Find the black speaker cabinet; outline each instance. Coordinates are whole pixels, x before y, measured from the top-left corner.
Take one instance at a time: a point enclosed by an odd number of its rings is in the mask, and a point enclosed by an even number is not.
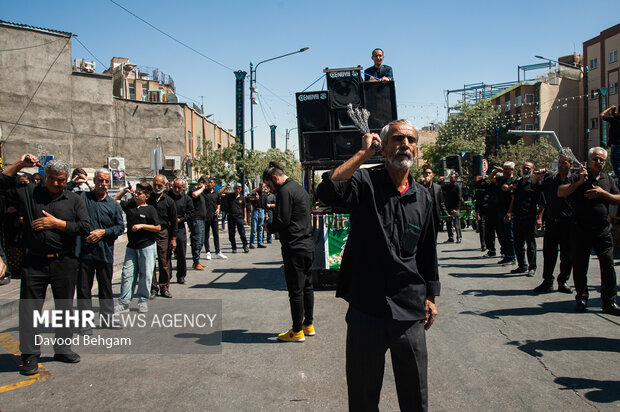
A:
[[[349,115],[346,109],[341,109],[337,110],[333,110],[332,113],[333,125],[332,130],[349,130],[356,129],[356,127]]]
[[[462,175],[461,160],[461,156],[459,155],[449,155],[451,156],[446,156],[446,166],[449,171],[451,171],[456,172],[459,176]]]
[[[299,134],[316,131],[326,131],[331,130],[331,118],[329,106],[329,91],[316,91],[314,92],[308,92],[296,93],[297,117]]]
[[[311,132],[303,133],[301,141],[301,163],[318,164],[340,164],[344,161],[347,160],[361,148],[362,137],[362,133],[357,130],[336,130],[338,131],[318,132]],[[367,163],[383,163],[383,158],[381,153],[377,151],[376,155],[371,157]]]
[[[481,154],[474,154],[472,157],[472,175],[477,176],[482,176],[483,174],[483,166],[482,168],[483,155]]]
[[[329,131],[325,131],[323,132],[312,132],[300,133],[300,158],[301,162],[333,161],[333,144],[332,137]]]
[[[395,85],[393,81],[385,82],[372,82],[368,81],[363,83],[363,98],[366,109],[370,112],[369,123],[370,129],[379,129],[394,120],[398,120],[397,111],[395,89]]]
[[[336,69],[325,69],[328,90],[329,92],[330,109],[345,109],[350,102],[354,106],[362,106],[363,102],[361,86],[361,67],[356,68]]]

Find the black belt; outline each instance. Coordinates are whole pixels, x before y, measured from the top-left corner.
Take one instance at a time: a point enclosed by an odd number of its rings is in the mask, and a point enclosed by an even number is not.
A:
[[[50,259],[56,259],[61,258],[70,254],[74,252],[72,251],[63,251],[51,253],[38,253],[31,250],[27,250],[27,255],[31,255],[36,257]]]

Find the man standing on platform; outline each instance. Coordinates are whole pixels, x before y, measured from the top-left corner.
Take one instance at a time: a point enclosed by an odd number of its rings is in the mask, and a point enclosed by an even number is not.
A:
[[[164,192],[166,188],[167,179],[162,175],[156,175],[153,180],[153,193],[147,198],[147,204],[155,207],[159,217],[160,229],[156,236],[157,264],[159,271],[159,283],[158,285],[156,273],[153,273],[151,289],[151,299],[155,298],[160,291],[162,297],[173,298],[169,290],[171,277],[170,264],[169,264],[171,256],[177,245],[176,237],[177,219],[177,214],[174,201],[167,195]]]
[[[267,227],[268,231],[279,233],[281,245],[285,276],[289,297],[292,320],[292,328],[288,331],[278,335],[278,340],[289,342],[300,342],[305,341],[305,336],[315,336],[313,320],[314,297],[312,276],[310,270],[314,255],[314,244],[312,239],[311,210],[310,198],[307,192],[297,183],[285,174],[282,166],[277,162],[272,161],[263,173],[263,181],[276,195],[276,204],[273,220]]]
[[[373,50],[371,57],[374,63],[374,65],[366,69],[364,73],[365,77],[364,78],[365,81],[378,81],[385,82],[393,80],[393,72],[391,67],[387,65],[382,64],[384,58],[383,49],[377,48]]]
[[[607,151],[599,146],[589,149],[587,167],[581,167],[578,174],[574,174],[568,179],[570,183],[563,184],[558,189],[558,197],[571,196],[574,215],[573,224],[571,228],[571,251],[573,258],[573,276],[576,293],[575,312],[586,312],[589,294],[587,284],[587,274],[591,251],[593,248],[599,260],[601,279],[601,299],[603,303],[603,312],[620,317],[620,307],[616,304],[617,282],[613,259],[613,241],[611,233],[611,225],[609,221],[609,204],[620,204],[620,191],[608,174],[602,171],[607,158]]]
[[[176,236],[177,242],[174,254],[176,259],[177,281],[180,284],[186,284],[187,267],[186,263],[187,235],[185,223],[191,220],[194,213],[194,208],[192,199],[185,192],[185,183],[183,179],[177,177],[172,184],[172,189],[167,193],[174,202],[176,211],[176,221],[177,229]],[[172,266],[172,260],[170,255],[169,267],[171,274]]]
[[[32,167],[38,163],[37,157],[31,154],[23,154],[19,160],[6,168],[0,175],[0,188],[2,192],[10,191],[15,196],[17,209],[23,219],[24,241],[26,252],[23,260],[19,307],[19,315],[20,349],[22,362],[21,372],[25,375],[37,374],[39,368],[40,346],[35,341],[34,311],[42,312],[47,288],[51,285],[56,310],[68,311],[72,309],[78,269],[78,261],[75,256],[76,238],[81,235],[87,235],[90,231],[90,222],[84,201],[77,194],[65,190],[70,170],[69,164],[59,159],[53,159],[45,165],[45,186],[37,186],[33,184],[18,185],[15,176],[23,168]],[[76,363],[80,361],[80,356],[71,350],[71,345],[64,343],[60,345],[54,345],[54,359],[66,363]],[[55,337],[63,342],[72,338],[73,333],[70,327],[56,328]]]
[[[427,189],[414,181],[409,171],[417,152],[418,135],[412,124],[406,120],[396,120],[385,126],[379,135],[372,133],[363,135],[362,148],[348,160],[324,177],[317,189],[317,196],[328,205],[347,208],[351,214],[351,229],[342,260],[337,295],[348,300],[346,358],[349,410],[378,410],[385,363],[385,352],[390,349],[400,410],[428,410],[427,364],[428,360],[425,331],[430,328],[437,314],[435,298],[440,293],[436,247],[434,236],[432,199]],[[374,142],[381,144],[386,167],[381,169],[360,168],[362,164],[375,154]]]
[[[113,198],[108,195],[108,189],[111,183],[111,172],[106,169],[99,169],[95,171],[93,181],[95,187],[93,191],[83,191],[79,193],[85,203],[91,223],[91,230],[89,234],[82,236],[78,242],[76,251],[79,261],[79,272],[77,282],[77,306],[80,311],[92,311],[92,297],[91,293],[95,275],[97,279],[100,315],[108,317],[114,313],[114,306],[112,286],[114,253],[114,244],[116,239],[124,233],[124,224],[121,207]],[[79,334],[91,335],[93,330],[89,327],[85,327],[78,330]],[[101,323],[109,326],[113,322]]]

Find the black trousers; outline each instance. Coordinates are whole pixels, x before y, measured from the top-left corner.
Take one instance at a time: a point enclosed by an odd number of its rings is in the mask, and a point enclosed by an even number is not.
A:
[[[534,270],[537,268],[536,253],[537,249],[535,232],[536,224],[536,215],[527,215],[523,216],[513,216],[514,224],[514,247],[515,253],[519,267],[525,267],[526,249],[527,246],[527,266],[529,270]]]
[[[571,256],[570,233],[571,224],[567,221],[562,221],[558,222],[546,221],[545,233],[543,241],[543,255],[544,259],[543,268],[543,279],[551,282],[555,279],[553,274],[558,256],[558,248],[560,259],[560,272],[557,279],[558,283],[566,283],[570,277],[572,267]]]
[[[613,301],[617,294],[617,285],[613,257],[613,242],[610,225],[598,230],[584,230],[574,223],[571,227],[571,249],[573,268],[573,278],[576,291],[576,300],[582,300],[587,301],[589,295],[587,285],[587,274],[591,250],[594,249],[599,260],[601,279],[601,298],[604,302]]]
[[[176,272],[177,280],[186,277],[187,273],[187,264],[186,260],[187,246],[187,232],[184,224],[179,223],[177,234],[177,244],[174,253],[176,260]],[[172,260],[170,254],[169,269],[170,267],[171,279],[172,277]]]
[[[302,325],[307,326],[313,324],[313,316],[314,298],[312,276],[310,269],[313,261],[314,252],[283,252],[283,258],[285,278],[288,291],[293,327],[291,328],[296,332],[302,330]]]
[[[172,253],[169,233],[167,227],[156,234],[157,264],[157,268],[154,270],[152,278],[151,291],[159,292],[160,288],[162,292],[168,290],[169,288],[171,277],[170,262]],[[157,280],[157,270],[159,270],[159,283]]]
[[[205,244],[206,252],[208,253],[210,252],[209,235],[211,231],[213,234],[213,241],[216,254],[221,252],[220,246],[219,237],[218,219],[213,219],[211,220],[205,220]]]
[[[70,254],[57,258],[49,258],[36,256],[29,254],[23,258],[23,275],[20,286],[19,319],[20,343],[20,350],[24,360],[32,355],[40,356],[40,345],[35,345],[35,336],[39,330],[33,326],[34,310],[41,311],[44,303],[47,287],[51,285],[56,310],[68,311],[73,309],[73,298],[78,272],[78,260]],[[55,337],[65,340],[73,336],[72,327],[64,327],[55,329]],[[54,345],[54,353],[67,353],[72,345]]]
[[[79,260],[79,269],[76,292],[77,296],[77,306],[79,311],[87,310],[92,311],[92,289],[95,276],[97,277],[99,303],[100,305],[99,314],[114,314],[114,306],[112,286],[113,270],[113,263],[109,263],[104,261],[88,260]]]
[[[380,396],[384,375],[385,353],[390,350],[400,411],[428,411],[427,369],[428,359],[423,321],[399,321],[392,319],[390,312],[383,318],[370,316],[350,306],[347,313],[346,369],[349,411],[378,411]]]
[[[248,246],[248,242],[246,237],[244,224],[243,220],[243,216],[234,216],[228,215],[228,225],[229,239],[233,251],[237,249],[237,246],[235,236],[235,231],[239,231],[238,232],[244,249]]]
[[[479,223],[480,227],[480,235],[484,237],[484,244],[489,251],[495,253],[496,249],[495,241],[497,229],[497,220],[496,213],[490,213],[485,215],[481,215],[481,219]]]
[[[506,258],[511,259],[515,259],[515,253],[513,233],[513,219],[508,222],[504,222],[505,213],[497,212],[497,231],[499,239],[500,245],[500,250],[502,255]]]

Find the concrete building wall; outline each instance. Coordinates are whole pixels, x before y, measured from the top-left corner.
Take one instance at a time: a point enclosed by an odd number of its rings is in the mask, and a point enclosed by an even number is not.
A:
[[[560,78],[558,85],[543,83],[540,84],[540,120],[541,130],[550,131],[554,131],[562,146],[569,146],[577,156],[581,156],[580,146],[582,131],[579,127],[580,110],[581,106],[579,103],[580,99],[571,99],[580,94],[581,82]],[[553,146],[555,142],[550,142]]]

